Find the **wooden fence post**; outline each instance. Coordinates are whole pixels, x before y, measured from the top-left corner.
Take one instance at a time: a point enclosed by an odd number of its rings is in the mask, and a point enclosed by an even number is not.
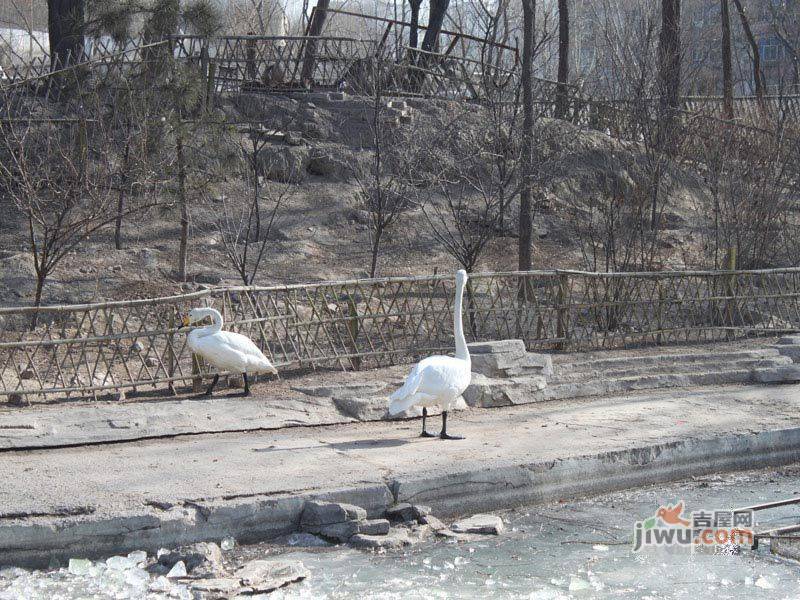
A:
[[[658,300],[656,312],[657,326],[656,345],[662,345],[663,318],[663,304],[664,300],[662,283],[660,279],[657,279],[657,290]]]
[[[352,295],[348,294],[347,299],[349,318],[347,325],[352,344],[351,353],[356,355],[358,352],[358,348],[357,341],[359,333],[359,324],[357,307]],[[351,364],[354,370],[356,371],[360,370],[361,362],[361,358],[354,355],[351,359]]]
[[[207,111],[211,112],[214,107],[214,102],[216,87],[216,63],[209,63],[206,95],[207,103]]]
[[[201,365],[201,357],[193,352],[192,355],[192,390],[194,394],[203,391],[203,383]]]
[[[567,341],[569,338],[569,309],[568,305],[569,299],[569,275],[565,273],[559,274],[557,301],[557,329],[556,334],[559,341],[556,346],[558,350],[564,350],[567,346]]]
[[[726,305],[726,320],[728,328],[727,335],[727,339],[731,340],[735,338],[735,333],[733,329],[736,309],[736,302],[735,298],[736,290],[736,276],[735,272],[737,267],[737,248],[733,246],[729,249],[728,256],[727,270],[731,272],[726,279],[726,294],[727,298]]]
[[[168,320],[168,326],[169,332],[167,336],[167,364],[168,376],[170,379],[174,376],[175,368],[174,336],[175,318],[175,312],[173,308],[170,312]],[[171,394],[176,395],[174,381],[170,380],[168,384],[168,389]]]

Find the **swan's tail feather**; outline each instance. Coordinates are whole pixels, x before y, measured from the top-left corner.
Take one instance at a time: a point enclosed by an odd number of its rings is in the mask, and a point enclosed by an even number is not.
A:
[[[391,402],[388,410],[390,415],[396,415],[406,411],[421,402],[429,401],[432,398],[426,394],[415,393],[408,396]]]
[[[419,380],[416,366],[409,375],[402,387],[398,389],[389,396],[390,401],[394,401],[402,399],[414,394],[419,386]]]

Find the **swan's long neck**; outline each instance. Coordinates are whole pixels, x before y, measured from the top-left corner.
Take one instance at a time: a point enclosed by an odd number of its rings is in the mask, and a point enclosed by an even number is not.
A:
[[[204,315],[211,316],[212,320],[212,324],[199,329],[201,337],[215,334],[221,331],[223,324],[223,318],[221,314],[218,310],[211,308],[207,308],[203,310]]]
[[[470,362],[470,357],[465,338],[463,329],[462,314],[462,309],[464,289],[464,282],[459,281],[457,286],[454,309],[454,327],[456,358]]]

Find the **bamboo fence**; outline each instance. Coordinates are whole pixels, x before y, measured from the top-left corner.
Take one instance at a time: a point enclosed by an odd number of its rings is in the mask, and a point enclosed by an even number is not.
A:
[[[180,329],[180,316],[195,306],[211,305],[222,311],[227,328],[250,336],[282,371],[313,368],[364,369],[415,361],[430,353],[452,351],[453,277],[435,276],[328,282],[308,285],[221,288],[166,298],[78,305],[0,309],[0,396],[55,398],[106,395],[126,390],[143,391],[199,381],[206,370],[186,346],[186,329]],[[465,325],[468,340],[523,339],[530,350],[569,351],[736,339],[748,335],[771,335],[800,330],[800,268],[753,271],[699,271],[627,273],[595,273],[572,271],[484,273],[472,275],[467,291]],[[38,327],[30,331],[31,316],[38,311]]]

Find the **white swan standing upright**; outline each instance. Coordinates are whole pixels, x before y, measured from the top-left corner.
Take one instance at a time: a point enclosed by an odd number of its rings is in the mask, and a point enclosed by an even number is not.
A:
[[[439,438],[444,439],[464,439],[459,436],[450,436],[446,431],[448,410],[464,406],[461,396],[471,382],[471,360],[463,332],[462,313],[463,292],[468,279],[467,271],[459,270],[456,275],[456,288],[454,314],[455,357],[445,356],[432,356],[421,361],[413,368],[404,385],[390,396],[389,414],[398,414],[413,406],[423,406],[423,422],[421,437],[435,437],[426,431],[427,406],[440,406],[442,410],[442,428]]]
[[[211,316],[213,325],[198,328],[189,333],[187,342],[191,350],[219,370],[242,373],[244,382],[244,396],[250,396],[248,375],[267,372],[277,374],[277,370],[251,339],[241,334],[222,330],[223,318],[220,312],[212,308],[192,309],[182,320],[183,327]],[[219,374],[215,374],[213,380],[204,395],[210,396],[219,379]]]

